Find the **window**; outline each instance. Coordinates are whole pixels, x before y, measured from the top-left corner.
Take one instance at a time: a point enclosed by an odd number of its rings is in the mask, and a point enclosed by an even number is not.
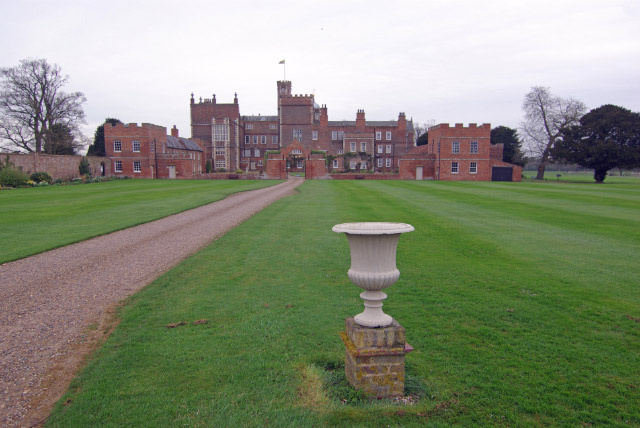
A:
[[[452,154],[459,154],[460,152],[460,142],[458,141],[453,141],[452,144]]]
[[[245,135],[245,144],[250,144],[250,137],[249,135]]]
[[[114,152],[121,152],[122,150],[122,145],[121,141],[116,141],[118,140],[114,141]]]
[[[362,170],[366,170],[367,168],[367,163],[365,162],[361,162],[360,169]]]
[[[452,162],[451,167],[451,173],[454,174],[458,174],[458,162]]]
[[[293,129],[293,139],[301,142],[302,140],[302,129]]]
[[[379,145],[378,144],[377,149],[378,154],[382,154],[384,151],[384,147],[383,145]]]
[[[229,137],[229,126],[225,124],[220,124],[222,125],[213,125],[213,141],[228,141]]]
[[[215,150],[215,155],[225,155],[226,153],[226,152],[225,148],[221,147],[216,147]]]
[[[226,168],[226,162],[223,160],[216,160],[215,163],[215,168]]]
[[[361,152],[366,152],[366,142],[361,142]]]
[[[254,149],[254,157],[260,157],[260,149]]]
[[[258,166],[263,166],[263,161],[261,158],[258,162]]]
[[[339,163],[338,159],[334,159],[333,162],[333,168],[337,168],[339,167]]]
[[[391,167],[391,158],[386,158],[386,166],[387,168]]]
[[[251,149],[246,149],[244,150],[243,151],[243,157],[251,157]]]
[[[338,131],[338,140],[343,140],[344,132],[342,131]]]
[[[333,140],[337,140],[337,131],[332,131],[331,136],[332,136],[331,139]]]
[[[338,153],[337,151],[338,154],[343,154],[344,153],[343,149],[338,149]]]
[[[312,140],[318,140],[318,131],[312,131]]]
[[[470,167],[469,172],[472,174],[476,174],[477,172],[477,162],[473,161],[471,162],[470,163]]]
[[[115,172],[122,172],[122,161],[118,160],[116,160],[114,166]]]
[[[272,144],[277,144],[278,142],[278,136],[274,135],[272,137]]]
[[[255,135],[252,137],[253,143],[253,144],[257,144],[258,142],[258,137],[259,136]]]
[[[302,154],[302,151],[299,149],[295,149],[290,152],[293,154]]]
[[[350,152],[355,152],[356,150],[356,144],[355,142],[351,142],[350,145]]]
[[[297,163],[297,168],[299,169],[303,168],[303,160],[298,160]]]
[[[133,141],[132,145],[133,149],[133,152],[140,152],[140,142],[138,141]]]
[[[253,129],[253,124],[247,124],[246,127],[246,129]]]
[[[386,153],[391,153],[392,151],[392,145],[388,144],[387,146],[386,144]]]
[[[381,131],[377,131],[376,134],[376,140],[381,140],[382,138],[382,133]]]
[[[391,131],[387,131],[386,134],[386,140],[391,140],[391,135],[392,135]]]
[[[357,165],[356,161],[350,161],[350,169],[355,169],[356,167],[356,163]]]
[[[274,130],[277,129],[277,125],[275,124],[271,124],[270,127],[270,129]]]
[[[266,144],[267,138],[267,137],[263,135],[262,137],[261,135],[261,144]]]
[[[139,161],[134,161],[133,165],[133,169],[134,173],[140,173],[141,171],[141,162]]]
[[[472,141],[470,144],[470,153],[473,154],[477,154],[478,152],[478,142],[476,141]]]

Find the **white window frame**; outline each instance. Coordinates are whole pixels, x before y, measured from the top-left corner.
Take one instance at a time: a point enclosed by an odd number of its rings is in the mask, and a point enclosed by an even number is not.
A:
[[[382,133],[381,131],[377,131],[376,134],[376,140],[381,140],[382,138]]]
[[[294,130],[293,128],[293,139],[298,141],[301,142],[302,140],[302,129],[295,128]]]
[[[318,131],[314,130],[312,132],[312,140],[318,140]]]
[[[229,125],[227,124],[214,124],[213,127],[213,133],[212,137],[214,142],[217,141],[221,141],[225,142],[229,140]]]
[[[476,174],[477,172],[477,162],[475,161],[471,161],[469,165],[469,173],[472,174]]]
[[[338,149],[338,153],[339,155],[344,154],[344,150],[342,149]]]
[[[132,142],[132,151],[135,152],[139,153],[141,150],[141,146],[140,141],[135,140],[135,141]]]
[[[383,154],[384,152],[384,146],[381,144],[377,146],[377,153],[379,154]]]
[[[338,159],[333,159],[333,168],[339,168],[339,163]]]
[[[338,131],[338,140],[343,140],[344,136],[344,131]]]
[[[391,152],[392,154],[392,146],[393,145],[390,144],[386,145],[386,153],[390,154]]]
[[[303,160],[299,159],[300,160],[297,160],[296,164],[296,168],[299,169],[303,168],[304,167]]]
[[[303,150],[297,149],[293,149],[291,152],[291,154],[303,154],[302,151]]]
[[[391,158],[386,158],[385,161],[385,166],[388,168],[392,167],[391,166]]]
[[[278,136],[274,135],[272,137],[272,144],[277,144],[278,142]]]
[[[350,152],[355,153],[356,151],[356,142],[350,142]]]
[[[267,140],[267,136],[266,135],[262,135],[264,136],[261,136],[261,144],[266,144]]]
[[[361,152],[366,152],[366,142],[361,142]]]
[[[141,161],[134,161],[133,164],[133,172],[136,173],[141,173]]]
[[[337,140],[338,139],[337,136],[337,131],[332,131],[331,135],[332,137],[331,139],[333,140]]]
[[[478,142],[476,141],[471,141],[470,144],[470,154],[478,154]]]
[[[219,156],[223,156],[226,155],[226,149],[223,147],[215,147],[215,155]]]
[[[259,148],[255,148],[254,151],[254,157],[260,157],[260,150]]]
[[[252,138],[253,144],[258,144],[258,137],[257,135],[253,135]]]
[[[122,161],[120,160],[115,160],[114,163],[114,172],[122,172]]]
[[[350,169],[355,170],[356,168],[357,162],[355,161],[350,161]]]
[[[226,168],[226,161],[224,160],[215,160],[215,168]]]
[[[260,159],[257,164],[258,166],[262,167],[263,165],[263,161],[264,160]]]
[[[452,162],[451,165],[451,174],[458,174],[459,172],[459,163],[457,162]]]
[[[243,151],[243,157],[251,157],[251,153],[252,153],[251,149],[246,149],[244,150]]]
[[[253,124],[247,124],[246,127],[246,129],[253,129]]]
[[[245,144],[250,144],[250,135],[245,135]]]
[[[392,139],[392,132],[390,131],[386,131],[386,140],[389,141]]]
[[[270,124],[270,129],[277,129],[277,125],[273,124]]]
[[[383,165],[383,158],[377,158],[377,166],[381,168]]]
[[[122,152],[122,145],[121,141],[117,140],[115,140],[114,143],[114,152]]]
[[[361,170],[366,170],[367,168],[367,162],[361,162],[360,167]]]
[[[460,152],[460,142],[458,141],[454,141],[452,142],[452,146],[451,153],[454,154],[459,154]]]

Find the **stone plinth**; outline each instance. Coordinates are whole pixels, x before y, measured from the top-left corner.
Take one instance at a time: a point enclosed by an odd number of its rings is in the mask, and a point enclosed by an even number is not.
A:
[[[390,326],[371,328],[358,325],[353,318],[346,318],[346,331],[340,333],[346,349],[345,366],[345,372],[347,379],[352,386],[363,391],[367,395],[379,398],[389,398],[403,395],[404,391],[405,371],[405,355],[408,348],[404,329],[395,319]]]

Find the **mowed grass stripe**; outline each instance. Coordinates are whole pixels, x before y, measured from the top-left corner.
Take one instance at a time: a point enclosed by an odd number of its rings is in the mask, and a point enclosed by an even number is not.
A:
[[[554,233],[541,233],[530,249],[517,225],[529,227],[535,222],[517,211],[503,211],[498,200],[495,207],[475,207],[473,200],[452,192],[406,183],[306,181],[296,196],[280,200],[159,279],[132,299],[121,312],[122,324],[72,386],[69,406],[59,405],[48,426],[86,426],[97,421],[103,426],[410,426],[580,426],[585,423],[619,426],[640,424],[638,384],[640,340],[637,324],[624,316],[640,306],[640,297],[631,294],[622,302],[620,287],[606,272],[574,277],[566,273],[547,248],[555,244]],[[343,329],[343,319],[360,311],[359,289],[348,282],[349,252],[345,237],[329,231],[333,225],[345,221],[384,221],[405,221],[417,227],[415,232],[402,236],[398,250],[399,282],[389,289],[385,310],[405,325],[409,341],[417,350],[406,357],[412,373],[427,383],[428,395],[415,407],[398,407],[382,403],[355,406],[336,403],[305,405],[300,393],[302,368],[323,361],[340,362],[345,354],[337,332]],[[209,318],[210,324],[166,329],[167,323]],[[611,288],[611,297],[592,288],[599,280]],[[573,256],[578,259],[585,256],[585,246],[573,245]],[[623,248],[629,244],[622,238],[613,238]]]
[[[48,250],[164,217],[222,199],[232,193],[260,188],[276,184],[280,181],[174,180],[123,180],[72,186],[52,186],[41,188],[20,189],[0,192],[0,236],[5,244],[0,247],[0,263],[14,260]]]

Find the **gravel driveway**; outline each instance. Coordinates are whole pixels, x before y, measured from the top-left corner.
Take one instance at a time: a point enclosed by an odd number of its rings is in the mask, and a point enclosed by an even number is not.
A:
[[[115,325],[114,309],[119,302],[142,288],[166,271],[276,200],[291,194],[304,179],[294,178],[276,186],[234,194],[220,201],[155,221],[9,263],[0,266],[0,427],[28,427],[40,425],[47,417],[51,408],[64,392],[77,369],[81,367],[86,356],[101,343]]]

